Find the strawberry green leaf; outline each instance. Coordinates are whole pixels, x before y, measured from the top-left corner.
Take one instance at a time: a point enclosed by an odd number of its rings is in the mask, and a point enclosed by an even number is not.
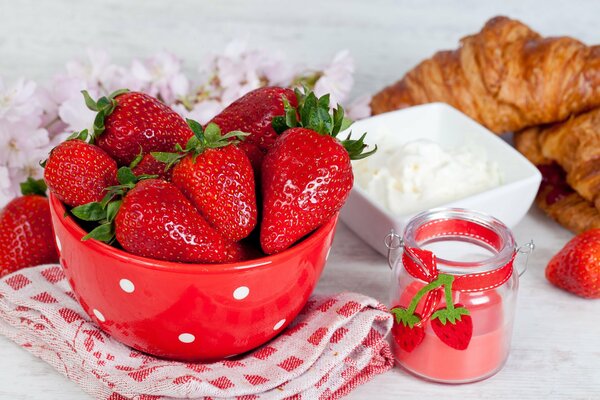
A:
[[[231,131],[222,136],[219,141],[225,143],[225,145],[232,143],[236,143],[240,141],[245,140],[247,136],[249,136],[252,134],[243,131],[235,130],[236,131]],[[228,140],[233,138],[237,139],[233,141]],[[224,146],[220,146],[218,147],[222,147]]]
[[[341,131],[343,131],[349,128],[355,122],[351,119],[346,117],[344,117],[340,130]]]
[[[221,131],[218,125],[214,123],[209,123],[206,127],[204,134],[205,137],[207,142],[213,142],[217,141],[222,138],[221,137]]]
[[[151,154],[156,160],[165,164],[166,164],[166,166],[165,170],[167,170],[171,168],[174,164],[184,157],[185,157],[185,154],[174,153],[160,152],[152,152]]]
[[[400,307],[395,307],[389,311],[395,316],[395,322],[399,324],[401,323],[405,326],[412,328],[421,321],[419,317],[413,313],[409,312],[407,309]]]
[[[90,239],[95,239],[106,243],[111,242],[114,238],[115,234],[114,225],[111,223],[107,223],[100,225],[94,229],[82,238],[82,242]]]
[[[325,94],[325,95],[319,98],[318,99],[317,103],[319,109],[323,108],[329,110],[330,104],[330,94]]]
[[[107,212],[102,203],[96,202],[92,202],[73,208],[71,211],[72,214],[79,219],[85,221],[99,221],[107,218]]]
[[[141,146],[140,147],[140,151],[134,160],[130,163],[129,168],[133,170],[142,160],[144,156],[143,150]]]
[[[88,131],[89,130],[85,129],[79,132],[74,132],[65,140],[71,140],[78,139],[83,141],[87,141],[88,137]]]
[[[117,178],[118,182],[122,185],[134,184],[137,183],[138,179],[136,176],[129,167],[121,167],[117,172]]]
[[[196,136],[192,136],[188,141],[186,144],[186,149],[181,151],[188,152],[194,150],[196,150],[204,147],[203,143],[206,141],[203,135],[202,134],[202,138],[200,138]]]
[[[82,91],[86,105],[91,110],[97,112],[93,125],[94,131],[89,143],[93,144],[96,138],[102,134],[105,128],[104,119],[113,112],[117,105],[117,101],[114,99],[119,95],[128,92],[128,89],[121,89],[112,93],[107,97],[102,97],[96,101],[92,99],[87,91]]]
[[[332,136],[336,137],[337,135],[342,129],[343,122],[345,118],[344,117],[344,112],[343,108],[338,105],[333,111],[333,123]]]
[[[352,132],[350,132],[346,139],[342,140],[341,143],[348,152],[350,156],[351,160],[357,160],[365,158],[373,154],[377,151],[378,147],[375,145],[373,149],[367,152],[362,152],[369,146],[364,143],[364,140],[367,134],[365,133],[357,140],[352,140]]]
[[[286,130],[288,129],[288,125],[286,123],[286,118],[283,116],[274,116],[272,120],[272,124],[271,122],[272,127],[277,134],[281,134]]]
[[[116,90],[113,92],[108,96],[110,99],[114,99],[118,96],[122,94],[127,93],[131,90],[124,88]]]
[[[98,110],[108,110],[112,105],[112,101],[110,100],[106,97],[102,97],[96,102]]]
[[[47,159],[39,162],[40,167],[45,168],[47,164],[48,160]]]
[[[460,321],[463,315],[469,315],[470,313],[467,308],[461,307],[457,307],[452,309],[447,308],[439,310],[432,314],[431,320],[438,319],[444,326],[448,322],[454,324],[458,321]]]
[[[201,124],[191,119],[186,119],[186,121],[188,125],[194,134],[196,138],[200,141],[204,141],[204,130]]]
[[[122,204],[122,200],[118,200],[109,203],[106,210],[106,218],[108,222],[113,222]]]
[[[285,116],[284,114],[286,124],[289,128],[298,127],[297,111],[291,104],[288,100],[284,95],[282,95],[282,99],[284,106]]]
[[[88,108],[89,109],[93,111],[98,111],[98,107],[96,102],[94,101],[86,90],[84,90],[81,92],[83,95],[85,103]]]
[[[43,179],[37,180],[31,177],[28,177],[27,180],[21,183],[20,184],[21,193],[24,195],[37,195],[46,196],[47,186]]]

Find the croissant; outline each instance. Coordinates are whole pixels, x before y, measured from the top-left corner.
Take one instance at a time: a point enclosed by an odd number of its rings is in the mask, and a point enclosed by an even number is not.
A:
[[[566,180],[571,187],[589,202],[595,203],[596,207],[600,210],[600,107],[589,112],[570,118],[568,121],[545,128],[539,128],[539,141],[543,157],[556,161],[566,172]]]
[[[430,102],[445,102],[462,111],[496,133],[521,130],[526,127],[560,121],[570,116],[600,105],[600,46],[589,47],[575,39],[567,37],[544,38],[521,22],[504,17],[496,17],[487,22],[479,33],[463,38],[458,50],[437,52],[433,57],[422,62],[406,74],[403,79],[379,92],[372,99],[371,106],[373,114]]]
[[[540,140],[544,129],[540,127],[535,127],[515,134],[514,142],[517,149],[542,170],[544,177],[542,185],[536,199],[536,204],[548,215],[560,224],[575,233],[580,233],[590,229],[600,228],[600,212],[592,203],[570,188],[561,172],[561,168],[555,165],[551,159],[545,157]]]

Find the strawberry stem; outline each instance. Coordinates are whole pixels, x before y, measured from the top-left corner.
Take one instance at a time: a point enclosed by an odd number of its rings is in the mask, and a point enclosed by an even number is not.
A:
[[[411,313],[414,313],[421,299],[429,292],[442,286],[447,287],[447,284],[452,282],[453,278],[451,275],[443,274],[439,274],[439,276],[434,280],[420,289],[415,295],[410,302],[407,310]]]
[[[190,119],[186,119],[188,125],[194,134],[188,141],[184,150],[178,143],[175,147],[175,152],[152,152],[151,155],[158,161],[166,164],[165,172],[187,155],[191,153],[196,157],[204,152],[207,148],[218,148],[237,144],[251,134],[240,131],[232,131],[223,135],[218,125],[214,123],[209,123],[204,129],[200,123]]]
[[[352,120],[345,117],[344,110],[338,103],[334,109],[330,104],[330,95],[328,94],[318,98],[315,93],[304,88],[304,92],[295,88],[295,92],[298,102],[297,108],[293,107],[285,96],[282,94],[282,101],[284,105],[284,115],[274,117],[272,121],[272,127],[278,133],[282,133],[289,128],[300,127],[310,129],[324,135],[328,135],[337,138],[338,134],[351,126]],[[370,151],[362,153],[369,146],[364,143],[366,132],[357,140],[351,138],[352,133],[351,131],[345,139],[339,141],[348,152],[351,160],[358,160],[369,156],[377,151],[377,145]]]
[[[112,113],[118,104],[115,98],[120,95],[130,91],[127,89],[120,89],[107,96],[103,96],[96,101],[94,101],[86,90],[83,90],[82,92],[86,106],[91,110],[97,112],[93,125],[93,134],[89,143],[93,144],[96,138],[97,138],[104,132],[105,128],[104,122],[106,117]]]
[[[450,275],[446,275],[450,278],[448,283],[444,285],[444,293],[446,305],[446,307],[449,311],[453,311],[454,310],[454,306],[452,292],[452,282],[453,284],[454,277]]]

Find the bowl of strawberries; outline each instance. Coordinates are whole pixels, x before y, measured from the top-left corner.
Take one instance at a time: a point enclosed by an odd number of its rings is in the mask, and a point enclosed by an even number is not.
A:
[[[221,359],[252,350],[276,336],[295,318],[316,286],[332,246],[338,213],[353,186],[351,160],[371,155],[362,139],[339,139],[335,136],[349,125],[341,107],[330,108],[328,95],[318,98],[312,92],[273,87],[254,90],[233,103],[206,125],[184,119],[158,100],[145,94],[123,90],[94,101],[84,92],[85,104],[97,113],[92,130],[75,133],[53,150],[45,164],[44,178],[50,191],[50,209],[61,264],[81,306],[102,329],[120,341],[141,351],[170,359],[200,361]]]

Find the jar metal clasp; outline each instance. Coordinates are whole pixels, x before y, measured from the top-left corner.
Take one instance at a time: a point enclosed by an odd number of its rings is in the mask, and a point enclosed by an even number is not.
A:
[[[523,265],[523,269],[519,271],[517,267],[517,269],[519,277],[520,277],[527,271],[529,256],[535,249],[535,245],[532,239],[529,242],[524,244],[520,246],[516,249],[517,255],[522,254],[525,256],[525,261]]]
[[[399,255],[394,257],[396,250],[403,248],[404,242],[401,235],[396,234],[394,230],[391,230],[389,234],[385,238],[384,242],[388,250],[387,256],[389,268],[393,270],[394,266],[398,259]]]

